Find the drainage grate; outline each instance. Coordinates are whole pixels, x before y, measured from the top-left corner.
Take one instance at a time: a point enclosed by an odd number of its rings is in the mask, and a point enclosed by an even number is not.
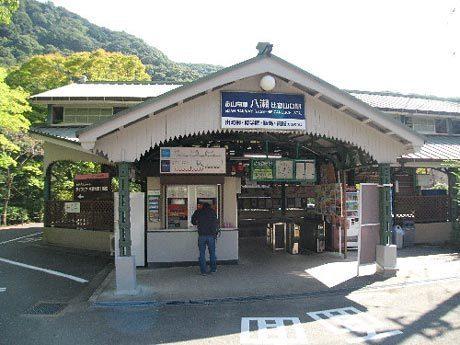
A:
[[[27,314],[34,315],[54,315],[58,314],[66,307],[66,303],[44,302],[39,302],[24,312]]]

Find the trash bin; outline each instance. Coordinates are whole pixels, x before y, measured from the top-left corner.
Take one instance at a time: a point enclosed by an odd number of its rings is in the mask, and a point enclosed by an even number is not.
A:
[[[403,248],[403,243],[404,231],[400,225],[397,225],[393,227],[393,242],[397,247],[397,249],[399,249]]]
[[[413,246],[415,243],[415,223],[412,221],[405,220],[407,221],[403,221],[402,227],[403,233],[404,231],[403,240],[403,245],[404,247]]]

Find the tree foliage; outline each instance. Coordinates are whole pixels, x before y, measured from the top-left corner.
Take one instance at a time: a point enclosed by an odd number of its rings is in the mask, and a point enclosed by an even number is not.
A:
[[[2,215],[1,223],[6,225],[8,218],[8,212],[11,202],[21,194],[21,189],[23,195],[22,202],[31,202],[26,199],[33,196],[28,191],[24,190],[30,188],[33,190],[40,190],[42,186],[40,163],[35,159],[40,152],[40,147],[39,143],[28,136],[27,132],[30,125],[27,115],[31,110],[30,106],[27,99],[29,95],[21,88],[11,88],[5,82],[5,70],[0,68],[0,195]],[[36,205],[39,209],[40,205]]]
[[[46,54],[58,52],[67,55],[74,52],[93,51],[99,49],[103,49],[110,52],[120,52],[126,55],[137,55],[146,67],[147,71],[154,81],[163,82],[182,82],[191,81],[222,68],[218,66],[203,64],[187,64],[173,62],[159,50],[146,44],[143,40],[124,32],[118,32],[94,25],[85,19],[61,7],[54,6],[51,2],[43,3],[32,0],[21,0],[19,10],[13,15],[11,24],[7,26],[0,26],[0,61],[10,66],[23,62],[34,55]]]
[[[75,53],[67,56],[57,53],[35,56],[21,65],[12,70],[7,77],[7,83],[14,87],[20,86],[32,94],[39,93],[54,88],[69,84],[72,80],[76,80],[85,76],[91,81],[111,81],[150,80],[149,76],[146,72],[146,68],[136,56],[127,56],[120,53],[107,52],[101,49],[91,52],[85,52]]]
[[[10,24],[13,13],[18,9],[19,5],[19,0],[0,0],[0,24]]]

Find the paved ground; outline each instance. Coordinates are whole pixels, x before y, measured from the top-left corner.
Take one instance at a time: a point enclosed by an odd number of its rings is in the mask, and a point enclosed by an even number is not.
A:
[[[390,284],[386,281],[377,286],[368,285],[363,279],[358,286],[345,288],[342,282],[331,287],[328,292],[299,297],[253,300],[156,306],[103,308],[92,305],[85,300],[101,277],[109,259],[91,253],[44,247],[35,241],[39,235],[0,244],[0,258],[58,271],[76,277],[86,279],[90,283],[80,283],[68,278],[0,262],[0,288],[6,287],[6,291],[0,290],[0,344],[111,344],[240,344],[244,345],[271,344],[343,344],[360,342],[398,344],[457,344],[460,336],[460,285],[459,254],[455,250],[436,248],[415,248],[403,251],[403,280]],[[65,309],[53,316],[30,316],[25,312],[38,301],[56,301],[69,303]],[[19,237],[34,234],[38,229],[30,229],[15,233],[0,231],[0,243]],[[198,282],[204,287],[209,281],[207,276]],[[338,283],[331,279],[322,285]]]
[[[13,342],[11,337],[9,342],[4,342],[4,337],[8,334],[18,338],[27,323],[25,316],[38,302],[57,302],[66,304],[80,297],[85,299],[84,295],[92,294],[94,288],[90,282],[100,274],[99,281],[104,278],[104,268],[106,272],[112,260],[110,257],[93,252],[75,250],[41,245],[41,227],[23,227],[0,229],[0,344],[20,344],[21,340],[17,338],[17,342]]]
[[[356,252],[351,252],[346,261],[333,253],[326,253],[307,255],[292,255],[285,252],[273,252],[267,248],[263,240],[255,239],[246,239],[240,242],[240,260],[238,265],[227,265],[219,266],[217,274],[207,276],[204,283],[197,267],[184,267],[138,270],[137,275],[141,292],[137,297],[125,296],[116,296],[115,291],[115,277],[113,271],[107,278],[102,291],[97,291],[93,297],[94,301],[107,304],[126,301],[155,301],[164,303],[181,301],[218,299],[292,295],[309,295],[322,291],[368,288],[398,284],[408,281],[422,281],[441,278],[450,278],[456,275],[460,276],[460,261],[457,254],[448,249],[425,247],[415,247],[402,250],[398,262],[400,270],[396,277],[386,278],[375,275],[375,265],[361,266],[360,272],[361,276],[357,277]]]

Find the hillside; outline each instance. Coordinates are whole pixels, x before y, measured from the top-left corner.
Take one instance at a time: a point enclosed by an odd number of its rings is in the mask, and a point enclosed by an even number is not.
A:
[[[92,24],[87,20],[61,7],[55,6],[51,3],[41,3],[34,0],[20,0],[20,9],[13,15],[12,23],[8,26],[0,26],[0,64],[10,66],[23,61],[33,55],[55,52],[68,53],[84,51],[92,51],[99,48],[109,51],[137,55],[147,67],[147,71],[154,81],[163,82],[184,82],[193,80],[220,69],[220,66],[200,64],[177,63],[172,61],[161,51],[149,45],[141,39],[127,33],[114,31]]]

